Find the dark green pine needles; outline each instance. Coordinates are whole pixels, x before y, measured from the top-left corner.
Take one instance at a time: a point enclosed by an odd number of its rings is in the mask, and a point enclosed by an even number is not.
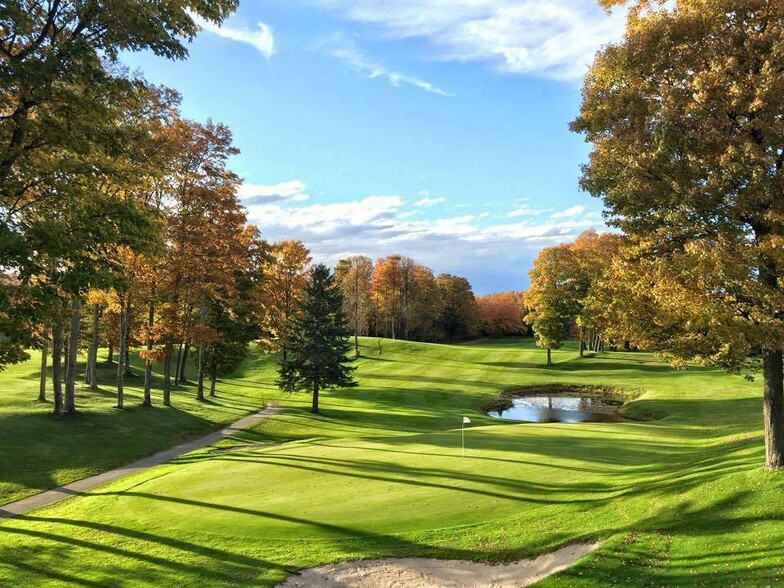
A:
[[[351,346],[343,312],[343,296],[331,272],[324,264],[318,264],[311,270],[303,301],[299,306],[300,312],[290,320],[284,344],[289,356],[280,363],[278,385],[281,390],[288,392],[311,391],[313,396],[311,413],[319,414],[319,391],[323,389],[353,387],[357,385],[351,374],[356,369],[348,364],[352,361],[347,356]]]

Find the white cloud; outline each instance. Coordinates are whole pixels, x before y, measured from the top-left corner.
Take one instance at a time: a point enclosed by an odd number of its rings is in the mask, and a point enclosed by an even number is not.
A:
[[[528,206],[522,206],[507,213],[506,216],[507,218],[528,217],[534,217],[552,211],[552,209],[535,209]]]
[[[257,30],[251,30],[230,27],[225,25],[219,26],[194,14],[190,14],[192,18],[202,29],[226,39],[251,45],[264,55],[268,60],[275,52],[275,39],[272,28],[268,24],[261,22],[256,22]]]
[[[249,183],[244,183],[238,190],[238,196],[246,205],[261,204],[267,204],[279,202],[302,202],[309,199],[309,195],[306,193],[307,187],[302,181],[297,180],[293,180],[272,185],[265,185]]]
[[[392,86],[397,87],[408,85],[435,94],[448,97],[454,97],[454,95],[427,81],[388,68],[380,62],[367,57],[360,51],[355,42],[340,33],[336,33],[321,44],[320,48],[333,57],[345,62],[358,73],[370,79],[383,79],[389,82]]]
[[[607,43],[621,39],[625,22],[625,12],[618,9],[610,16],[592,0],[398,0],[391,2],[384,0],[311,0],[339,11],[349,20],[376,25],[389,38],[421,38],[433,45],[436,59],[485,62],[500,71],[519,74],[532,74],[559,79],[573,79],[582,76],[598,48]]]
[[[601,230],[605,228],[601,218],[582,207],[583,213],[560,219],[549,218],[543,222],[528,218],[502,223],[494,222],[487,212],[455,216],[423,218],[425,210],[397,196],[372,196],[363,199],[322,204],[299,204],[288,202],[267,203],[261,202],[247,206],[250,220],[259,226],[264,236],[273,241],[286,238],[300,238],[312,249],[315,260],[333,264],[348,253],[360,253],[376,258],[395,253],[411,256],[439,273],[444,271],[468,277],[478,292],[525,287],[527,272],[541,247],[575,239],[582,232],[591,228]]]
[[[445,202],[445,198],[431,198],[425,194],[423,198],[415,202],[414,206],[418,207],[423,208],[431,207],[441,203]]]
[[[327,204],[316,204],[298,207],[286,207],[274,204],[259,204],[247,206],[250,220],[263,227],[276,225],[290,230],[324,234],[343,229],[348,236],[351,227],[372,227],[383,229],[389,225],[389,221],[404,204],[403,199],[397,196],[371,196],[359,201],[343,202]]]
[[[585,211],[587,207],[580,205],[575,205],[561,212],[553,213],[550,218],[553,219],[559,219],[570,218],[582,215]]]

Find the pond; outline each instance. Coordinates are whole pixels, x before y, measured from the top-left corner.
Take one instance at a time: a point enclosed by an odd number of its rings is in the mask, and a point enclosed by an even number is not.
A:
[[[511,404],[508,408],[488,411],[489,416],[496,418],[510,420],[535,423],[570,423],[593,422],[619,422],[623,420],[616,411],[620,403],[593,396],[583,396],[551,394],[553,395],[535,395],[519,397],[509,399]]]

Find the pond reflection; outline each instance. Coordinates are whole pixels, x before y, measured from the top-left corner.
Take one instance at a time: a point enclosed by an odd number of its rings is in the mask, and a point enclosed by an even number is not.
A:
[[[536,423],[560,423],[601,422],[618,422],[623,420],[616,412],[617,404],[612,404],[595,397],[579,396],[547,395],[549,396],[529,396],[512,399],[513,406],[507,409],[488,412],[489,416],[502,419]]]

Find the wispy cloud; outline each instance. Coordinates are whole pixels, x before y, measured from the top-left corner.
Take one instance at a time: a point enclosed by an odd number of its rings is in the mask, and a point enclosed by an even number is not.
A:
[[[583,75],[596,50],[604,44],[620,39],[624,28],[625,14],[619,10],[609,15],[590,0],[398,0],[391,2],[376,0],[311,0],[316,3],[339,10],[348,20],[376,25],[387,36],[393,38],[420,38],[430,42],[436,59],[484,62],[503,73],[530,74],[559,79],[575,79]]]
[[[202,29],[226,39],[251,45],[264,55],[268,60],[275,52],[275,39],[272,28],[268,24],[261,22],[257,22],[255,30],[235,28],[225,25],[219,26],[192,13],[191,16],[194,20]]]
[[[570,218],[582,215],[586,211],[586,207],[581,205],[575,205],[563,211],[559,212],[553,213],[550,218],[553,219],[559,219]]]
[[[293,180],[271,185],[266,185],[249,183],[245,183],[238,189],[238,196],[246,206],[262,204],[270,204],[284,202],[303,202],[309,200],[309,195],[306,193],[307,187],[305,183],[299,180]]]
[[[445,198],[432,198],[424,194],[424,197],[414,203],[414,206],[421,208],[428,208],[445,202]]]
[[[536,209],[529,206],[521,206],[507,213],[506,216],[507,218],[530,217],[535,217],[552,211],[552,209]]]
[[[454,97],[455,95],[446,91],[434,84],[414,76],[402,73],[389,68],[379,61],[370,58],[363,54],[355,42],[341,33],[336,33],[320,44],[319,48],[329,55],[346,63],[359,74],[371,79],[384,79],[393,86],[398,87],[405,85],[411,86],[427,92],[447,97]]]

